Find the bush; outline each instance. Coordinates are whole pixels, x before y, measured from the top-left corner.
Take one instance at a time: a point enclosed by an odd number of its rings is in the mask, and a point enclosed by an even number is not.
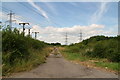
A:
[[[3,56],[6,55],[5,53],[10,52],[11,56],[10,54],[11,57],[8,58],[10,58],[10,62],[13,63],[16,58],[20,58],[22,55],[22,58],[27,58],[29,55],[28,48],[30,48],[26,45],[29,45],[25,43],[27,42],[22,35],[18,34],[16,34],[17,29],[16,31],[14,30],[13,32],[7,31],[9,30],[4,30],[2,37],[2,45],[3,43],[2,47],[2,51],[4,54],[3,55]]]
[[[120,60],[120,53],[113,52],[108,56],[108,60],[114,62],[119,62]]]
[[[87,51],[85,54],[85,56],[93,57],[93,52],[91,51]]]
[[[70,45],[69,47],[68,45],[67,51],[75,53],[79,53],[83,55],[83,56],[94,57],[101,58],[105,58],[109,60],[110,61],[115,62],[119,62],[120,60],[120,49],[117,48],[119,48],[118,46],[119,42],[118,41],[120,38],[120,36],[114,37],[97,36],[94,36],[90,38],[82,41],[82,42]]]
[[[28,36],[23,36],[22,32],[21,35],[17,29],[15,29],[12,31],[11,31],[8,29],[4,29],[2,32],[2,42],[3,46],[2,44],[3,59],[3,64],[8,64],[12,66],[18,61],[22,60],[20,59],[27,60],[28,60],[30,56],[31,52],[30,53],[30,49],[38,50],[38,51],[42,50],[45,46],[46,45],[45,43],[38,40],[36,40]]]
[[[106,54],[106,58],[107,57],[109,61],[115,62],[119,62],[120,60],[120,54],[118,48],[118,41],[116,40],[112,41],[114,40],[109,40],[108,44],[109,42],[108,47]]]
[[[92,56],[97,57],[104,58],[105,57],[105,53],[106,49],[103,44],[99,43],[97,43],[94,47]]]

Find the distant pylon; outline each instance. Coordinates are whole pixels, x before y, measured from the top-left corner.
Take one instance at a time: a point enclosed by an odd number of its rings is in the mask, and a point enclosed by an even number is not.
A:
[[[16,13],[13,13],[11,10],[9,14],[8,13],[9,17],[9,21],[8,19],[10,29],[11,31],[12,26],[12,22],[17,20],[12,20],[12,16]]]
[[[82,40],[82,31],[80,29],[79,38],[79,42],[83,41]]]
[[[68,45],[68,35],[66,31],[65,40],[65,45]]]

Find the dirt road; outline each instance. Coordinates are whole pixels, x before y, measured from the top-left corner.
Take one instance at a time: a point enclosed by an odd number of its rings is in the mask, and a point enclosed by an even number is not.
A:
[[[88,68],[79,64],[75,64],[68,61],[63,58],[55,58],[54,55],[50,55],[52,56],[49,56],[49,59],[48,57],[46,63],[41,65],[35,69],[32,70],[28,72],[15,73],[14,76],[10,76],[10,77],[15,78],[117,78],[118,76],[112,73],[98,70],[90,68]]]

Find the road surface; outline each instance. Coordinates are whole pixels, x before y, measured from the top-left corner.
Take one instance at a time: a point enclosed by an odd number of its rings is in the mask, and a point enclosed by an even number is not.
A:
[[[48,57],[46,63],[42,64],[35,69],[32,70],[28,72],[15,73],[14,75],[10,76],[10,78],[117,78],[118,76],[113,73],[108,72],[104,71],[96,70],[98,69],[89,68],[85,66],[83,66],[79,64],[75,64],[68,61],[61,57],[62,58],[55,58],[54,55],[52,55]]]

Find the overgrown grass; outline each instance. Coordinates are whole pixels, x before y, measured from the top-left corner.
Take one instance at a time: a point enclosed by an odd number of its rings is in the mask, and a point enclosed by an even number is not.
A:
[[[8,30],[10,29],[6,29],[2,31],[2,46],[3,44],[2,49],[2,74],[3,76],[10,75],[11,73],[24,71],[29,70],[30,70],[35,67],[39,65],[40,64],[45,62],[46,58],[50,52],[50,48],[47,47],[49,46],[45,43],[41,41],[34,39],[29,36],[23,36],[23,33],[18,33],[20,32],[16,29],[15,29],[12,31]]]
[[[86,56],[94,58],[105,58],[111,62],[119,62],[120,60],[120,53],[119,49],[120,50],[118,46],[119,44],[118,39],[119,41],[120,36],[114,37],[97,36],[94,36],[90,38],[82,41],[82,42],[74,44],[72,44],[66,47],[66,51],[74,53],[78,53],[84,56]]]
[[[91,58],[89,58],[84,56],[84,58],[81,54],[77,53],[73,53],[67,52],[62,52],[62,53],[66,59],[67,58],[69,60],[74,60],[85,61],[89,59]]]
[[[117,72],[118,72],[119,68],[118,63],[116,62],[109,62],[107,59],[103,58],[105,59],[101,58],[96,58],[80,55],[82,54],[75,52],[77,53],[72,53],[68,51],[65,49],[63,50],[61,50],[62,55],[67,59],[71,61],[83,62],[87,65],[88,65],[93,64],[94,66],[103,68]],[[92,63],[92,61],[93,61],[93,62]],[[88,64],[88,63],[89,63],[90,64]]]
[[[30,50],[31,54],[30,55],[29,60],[21,59],[15,60],[17,61],[13,64],[15,65],[10,65],[6,63],[7,64],[3,64],[2,71],[3,69],[3,75],[2,73],[3,76],[10,75],[12,73],[26,71],[28,71],[34,68],[43,63],[45,63],[46,58],[50,52],[51,51],[50,48],[45,48],[41,51],[37,50]]]
[[[118,64],[120,61],[120,53],[119,49],[120,50],[118,46],[119,44],[119,42],[118,42],[120,38],[120,36],[113,37],[101,36],[95,36],[91,37],[88,39],[82,41],[82,42],[69,45],[70,46],[66,46],[63,48],[65,48],[62,52],[65,57],[70,60],[75,60],[88,63],[88,62],[100,67],[102,67],[110,69],[117,71],[119,67],[118,68],[119,64]],[[97,63],[94,63],[95,62]]]
[[[119,70],[118,63],[113,62],[115,63],[111,62],[94,62],[96,65],[97,66],[101,67],[106,68],[117,71]]]
[[[17,61],[13,64],[15,65],[11,65],[6,63],[6,65],[4,62],[2,69],[3,71],[2,72],[3,74],[1,75],[5,76],[10,75],[12,73],[26,71],[28,71],[34,68],[43,63],[45,63],[46,58],[50,52],[50,49],[49,48],[45,48],[41,51],[37,50],[30,50],[31,54],[30,52],[29,60],[21,59],[15,60]],[[5,55],[8,56],[10,55]]]

